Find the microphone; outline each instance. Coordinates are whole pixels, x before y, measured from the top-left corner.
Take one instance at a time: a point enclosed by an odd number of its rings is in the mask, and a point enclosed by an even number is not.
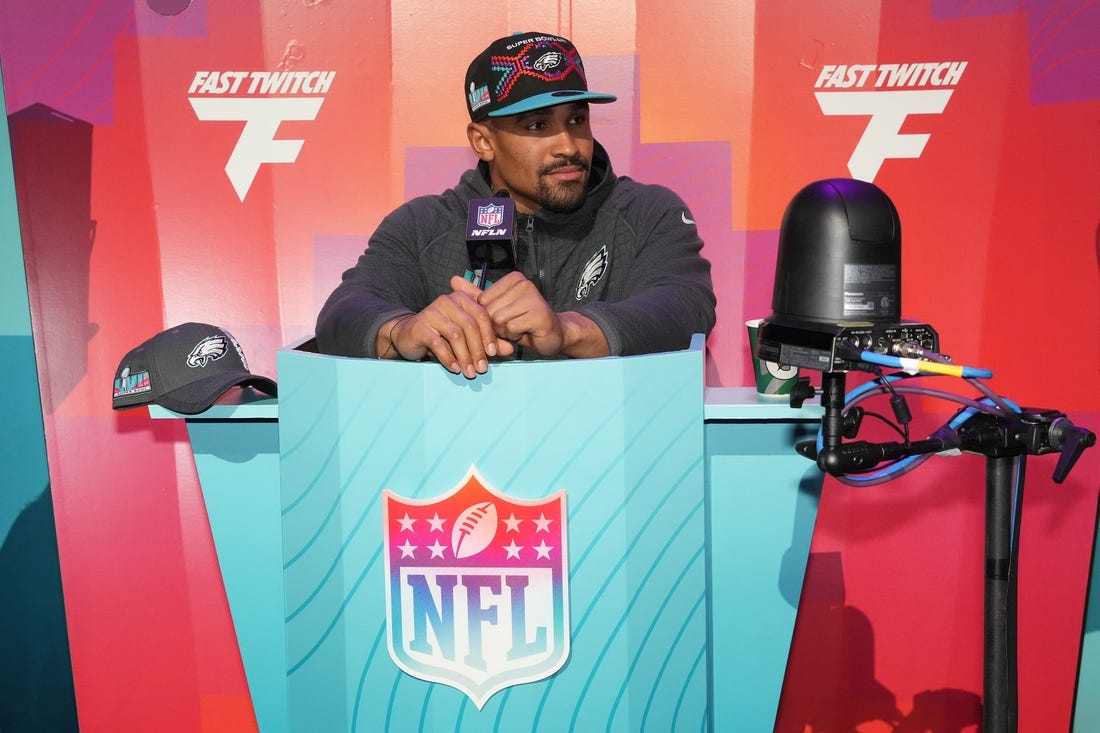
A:
[[[507,271],[516,269],[515,231],[515,204],[506,191],[500,190],[491,198],[479,198],[470,200],[466,238],[470,267],[473,274],[473,283],[480,288],[486,287],[489,270]]]

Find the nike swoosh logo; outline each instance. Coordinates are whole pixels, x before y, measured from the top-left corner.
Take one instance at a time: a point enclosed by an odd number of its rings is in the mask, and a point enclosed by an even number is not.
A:
[[[686,212],[682,212],[681,216],[683,223],[690,225],[694,225],[696,223],[693,219],[689,219],[686,214]]]

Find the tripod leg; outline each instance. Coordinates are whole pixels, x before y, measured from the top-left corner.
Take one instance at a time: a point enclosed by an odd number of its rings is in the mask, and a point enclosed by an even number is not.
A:
[[[983,675],[983,733],[1015,733],[1017,726],[1016,623],[1016,592],[1013,544],[1013,527],[1020,519],[1014,516],[1013,489],[1016,483],[1016,460],[1023,461],[1023,457],[987,457],[986,480],[986,499],[985,640],[985,661]]]

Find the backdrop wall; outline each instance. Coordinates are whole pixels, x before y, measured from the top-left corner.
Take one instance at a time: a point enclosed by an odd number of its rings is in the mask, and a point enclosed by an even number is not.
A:
[[[708,343],[707,383],[751,384],[744,319],[769,313],[779,221],[790,196],[811,181],[840,175],[872,180],[894,199],[903,224],[903,315],[931,323],[957,361],[993,368],[995,389],[1022,404],[1058,408],[1095,431],[1100,423],[1100,141],[1095,130],[1100,111],[1100,2],[884,0],[808,3],[791,0],[701,0],[686,7],[654,0],[483,2],[300,0],[100,0],[77,3],[0,1],[0,54],[11,157],[0,156],[4,219],[0,249],[5,281],[25,262],[26,296],[2,301],[3,336],[31,337],[42,408],[0,428],[0,437],[44,434],[77,707],[83,730],[245,730],[255,725],[186,434],[177,421],[150,421],[143,410],[112,413],[109,388],[120,356],[159,330],[193,319],[225,326],[240,340],[254,371],[275,376],[275,350],[310,333],[320,304],[383,216],[408,197],[449,187],[474,159],[466,147],[462,82],[468,60],[492,39],[518,29],[560,32],[578,44],[593,86],[618,93],[619,103],[593,109],[594,126],[620,174],[673,187],[692,207],[714,267],[720,321]],[[938,458],[906,479],[864,490],[826,481],[779,723],[780,730],[891,730],[889,722],[919,706],[965,730],[981,686],[982,460]],[[1100,479],[1100,452],[1093,450],[1063,486],[1049,482],[1053,461],[1032,461],[1025,505],[1020,593],[1021,730],[1063,730],[1069,725]],[[0,540],[41,489],[5,481],[0,496]],[[929,426],[944,419],[945,405],[916,404]]]

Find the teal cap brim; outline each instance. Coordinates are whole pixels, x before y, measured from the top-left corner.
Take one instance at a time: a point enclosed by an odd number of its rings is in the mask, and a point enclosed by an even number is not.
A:
[[[561,104],[578,101],[587,101],[595,103],[609,103],[617,100],[617,96],[580,90],[571,91],[567,90],[559,90],[533,96],[507,106],[500,108],[488,113],[487,117],[500,117],[518,114]]]

